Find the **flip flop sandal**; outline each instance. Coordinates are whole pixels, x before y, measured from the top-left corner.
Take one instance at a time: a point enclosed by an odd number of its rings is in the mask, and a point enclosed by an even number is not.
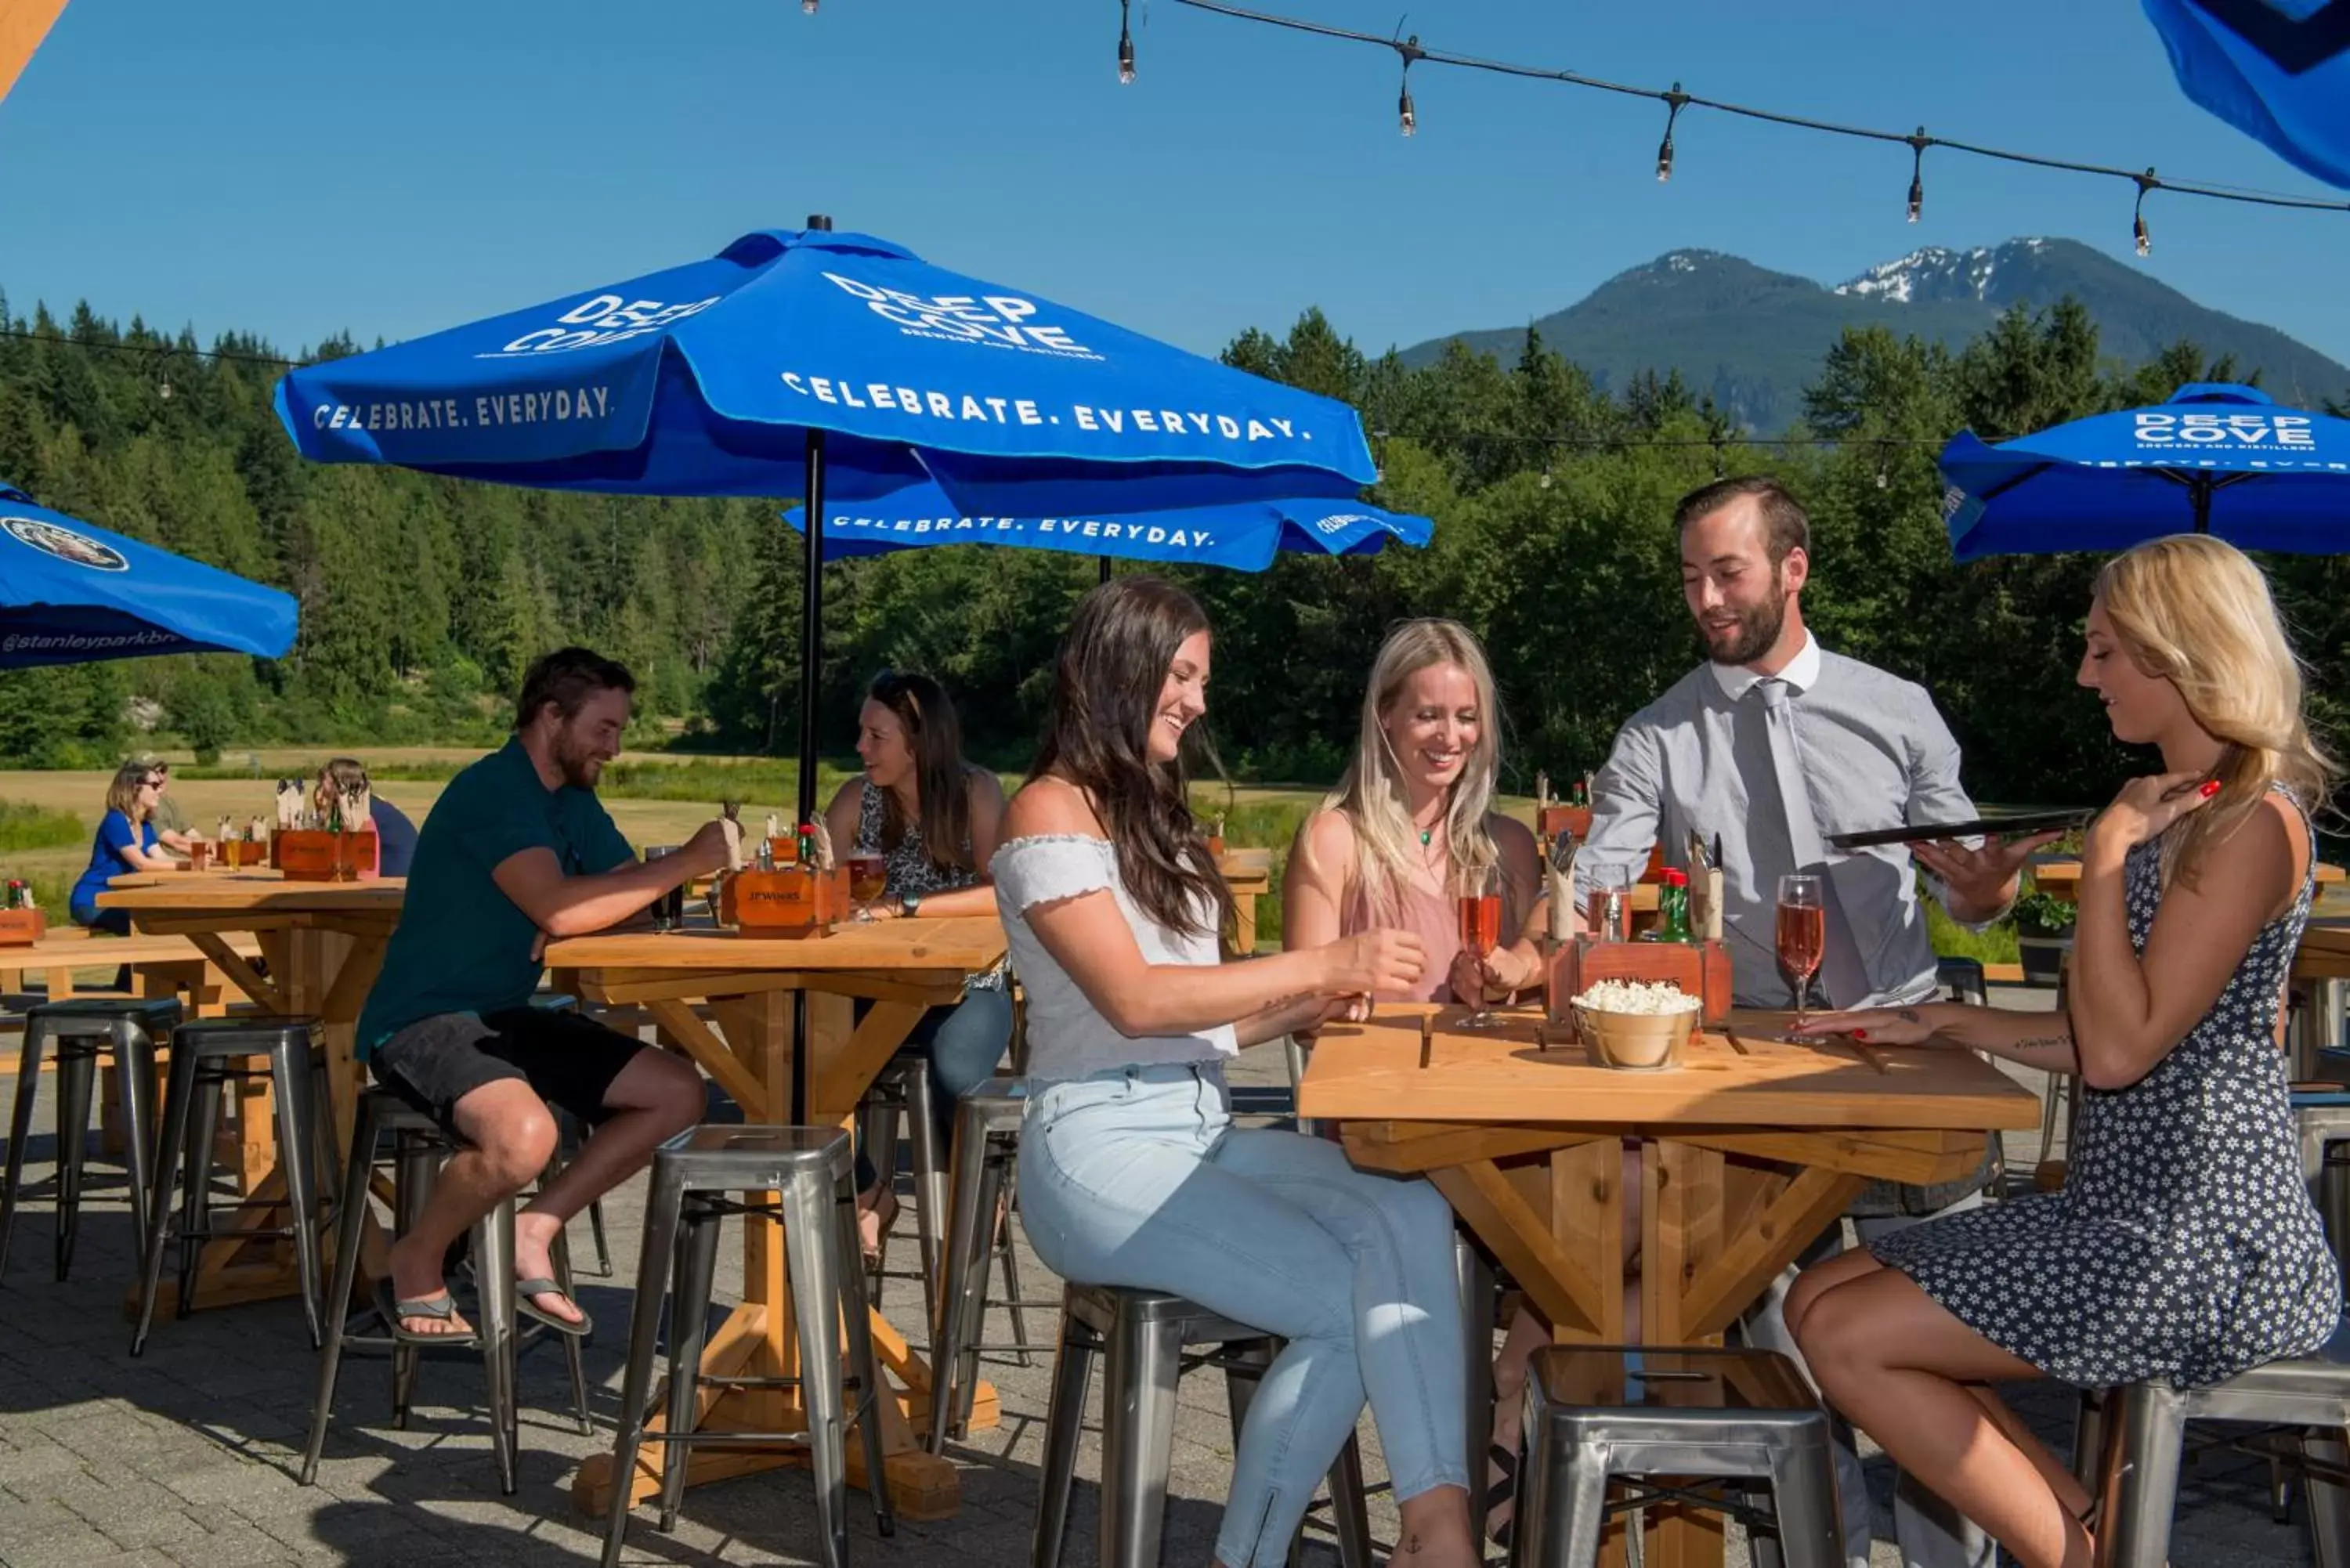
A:
[[[516,1306],[521,1314],[561,1334],[574,1337],[585,1337],[592,1331],[592,1321],[557,1282],[550,1278],[520,1279],[515,1283]],[[582,1313],[578,1321],[569,1321],[534,1305],[530,1298],[543,1294],[560,1295]]]
[[[373,1292],[375,1308],[395,1340],[403,1345],[421,1346],[471,1346],[479,1345],[478,1332],[471,1328],[457,1334],[414,1331],[402,1325],[403,1318],[426,1318],[448,1323],[455,1318],[454,1298],[445,1292],[437,1297],[416,1299],[396,1298],[390,1280],[376,1280]]]

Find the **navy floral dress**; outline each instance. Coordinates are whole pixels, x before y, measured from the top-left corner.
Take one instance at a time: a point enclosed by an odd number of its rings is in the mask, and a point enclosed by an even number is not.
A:
[[[2335,1330],[2343,1307],[2340,1276],[2303,1182],[2283,1055],[2273,1038],[2282,992],[2312,904],[2314,867],[2290,911],[2261,930],[2210,1011],[2147,1076],[2118,1091],[2084,1090],[2065,1186],[1924,1223],[1876,1241],[1872,1251],[1976,1332],[2059,1380],[2095,1388],[2166,1377],[2182,1387],[2210,1385],[2272,1360],[2313,1350]],[[2161,898],[2158,839],[2132,849],[2125,867],[2127,918],[2133,945],[2141,954]]]

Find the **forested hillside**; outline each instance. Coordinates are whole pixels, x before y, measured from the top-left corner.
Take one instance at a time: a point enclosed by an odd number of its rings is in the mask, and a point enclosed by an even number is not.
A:
[[[1634,378],[1612,397],[1535,339],[1513,367],[1456,349],[1419,369],[1365,358],[1314,312],[1282,337],[1247,331],[1226,355],[1241,367],[1350,400],[1362,410],[1386,474],[1373,499],[1437,519],[1434,546],[1362,561],[1284,558],[1265,575],[1191,574],[1218,628],[1211,724],[1233,771],[1271,780],[1327,780],[1348,744],[1367,660],[1387,625],[1410,614],[1455,615],[1486,637],[1504,691],[1515,785],[1597,764],[1617,723],[1693,659],[1669,524],[1673,499],[1717,472],[1766,469],[1784,475],[1812,506],[1817,533],[1810,614],[1827,644],[1929,683],[1967,744],[1969,782],[1981,798],[2015,802],[2100,798],[2127,766],[2073,678],[2092,559],[2043,556],[1954,566],[1939,523],[1934,446],[1962,425],[1992,439],[2167,394],[2178,381],[2230,374],[2186,344],[2126,373],[2101,368],[2095,328],[2070,302],[2037,315],[2018,308],[1958,351],[1873,329],[1846,332],[1805,397],[1807,445],[1747,446],[1674,379]],[[797,543],[762,503],[626,500],[548,493],[298,462],[269,408],[274,369],[228,356],[274,351],[250,337],[200,345],[77,314],[9,318],[0,341],[0,472],[52,506],[290,589],[301,601],[300,645],[279,664],[221,658],[137,661],[0,676],[0,763],[39,765],[100,760],[146,733],[213,748],[266,742],[488,741],[523,665],[558,640],[583,639],[630,662],[645,683],[644,742],[789,752],[795,727]],[[882,666],[933,670],[958,694],[975,751],[1005,766],[1024,763],[1067,608],[1095,578],[1090,559],[964,546],[828,567],[826,723],[846,753],[859,685]],[[2350,632],[2350,576],[2333,557],[2271,563],[2333,711]]]

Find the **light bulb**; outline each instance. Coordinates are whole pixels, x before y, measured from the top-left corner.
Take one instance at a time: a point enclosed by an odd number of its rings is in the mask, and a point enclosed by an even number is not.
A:
[[[805,15],[813,16],[818,12],[819,0],[801,0],[801,7]]]
[[[1131,85],[1136,78],[1135,51],[1128,23],[1129,6],[1128,0],[1121,0],[1121,30],[1118,44],[1118,80],[1121,85]]]
[[[1674,143],[1669,132],[1659,146],[1656,168],[1656,178],[1660,183],[1669,182],[1672,173],[1674,154]]]
[[[1412,99],[1407,87],[1400,93],[1399,106],[1399,116],[1400,134],[1408,139],[1416,133],[1416,113]]]
[[[1907,207],[1907,222],[1915,224],[1920,221],[1922,207],[1922,180],[1915,175],[1908,191]]]
[[[1907,197],[1907,221],[1913,225],[1920,221],[1923,202],[1922,168],[1923,152],[1931,142],[1923,127],[1919,126],[1911,137],[1905,139],[1913,149],[1913,175]]]
[[[161,379],[159,387],[159,397],[164,400],[169,400],[172,395],[172,390],[167,376]]]
[[[2134,240],[2136,254],[2140,257],[2150,256],[2150,234],[2141,213],[2134,218]]]

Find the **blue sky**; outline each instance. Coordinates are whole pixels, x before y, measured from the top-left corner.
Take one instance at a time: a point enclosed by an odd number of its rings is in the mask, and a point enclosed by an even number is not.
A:
[[[1251,324],[1280,329],[1314,304],[1367,348],[1527,320],[1670,248],[1707,246],[1831,282],[1922,244],[1973,246],[2029,234],[2070,235],[2126,258],[2131,192],[2126,185],[1929,154],[1924,223],[1902,222],[1908,152],[1689,112],[1670,185],[1653,180],[1658,105],[1421,66],[1413,72],[1419,135],[1397,135],[1393,56],[1237,24],[1159,0],[1135,0],[1140,81],[1115,82],[1116,0],[826,0],[811,17],[793,0],[416,0],[390,9],[274,1],[73,0],[0,113],[0,285],[19,314],[39,298],[199,333],[252,328],[290,348],[338,330],[396,339],[714,252],[740,233],[824,212],[959,269],[1049,296],[1206,352]],[[2134,0],[1977,0],[1971,5],[1661,0],[1622,5],[1454,0],[1409,16],[1426,44],[1846,119],[2251,187],[2334,195],[2183,99]],[[2275,325],[2350,362],[2350,295],[2341,265],[2350,218],[2156,197],[2149,272],[2210,306]],[[1400,1],[1263,0],[1264,6],[1383,33],[1396,25]]]

